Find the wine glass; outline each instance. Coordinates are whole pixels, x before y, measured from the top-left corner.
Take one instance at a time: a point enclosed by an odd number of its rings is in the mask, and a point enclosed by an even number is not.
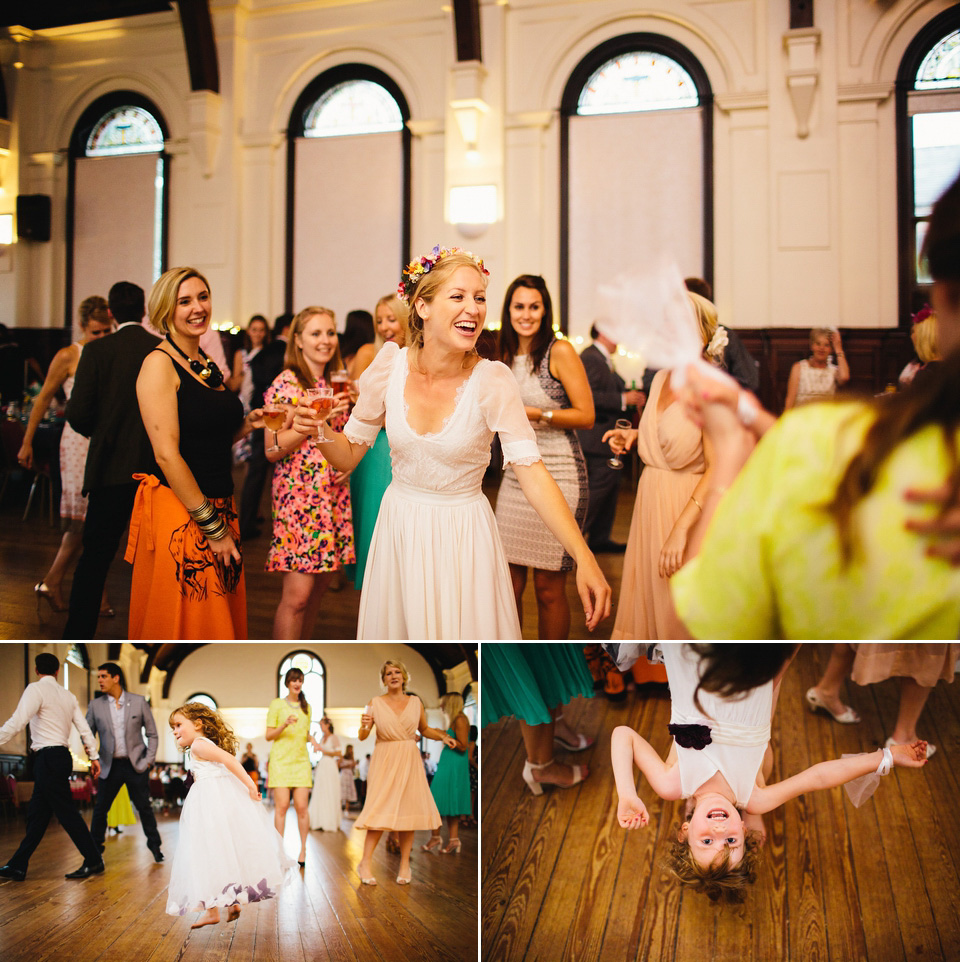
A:
[[[616,470],[620,470],[624,467],[620,454],[608,459],[607,463],[610,467]],[[615,429],[623,431],[632,429],[632,421],[625,419],[618,419],[615,423]]]
[[[282,406],[274,404],[267,404],[262,407],[264,426],[273,433],[274,444],[267,451],[273,453],[281,450],[278,439],[278,433],[284,423],[286,412]]]
[[[318,427],[317,443],[331,443],[332,439],[325,438],[323,432],[323,425],[333,407],[333,388],[327,387],[309,389],[306,393],[307,403],[314,410],[315,414],[321,417]]]

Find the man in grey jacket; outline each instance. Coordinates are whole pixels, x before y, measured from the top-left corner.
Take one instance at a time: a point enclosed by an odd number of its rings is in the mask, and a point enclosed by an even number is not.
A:
[[[103,696],[95,699],[89,704],[86,717],[92,731],[99,735],[101,768],[97,796],[91,823],[91,835],[103,852],[107,813],[122,786],[126,785],[133,805],[139,813],[148,846],[157,862],[163,861],[160,837],[149,794],[149,771],[155,760],[159,741],[157,730],[149,705],[144,697],[125,690],[122,671],[116,664],[108,662],[98,666],[98,683]]]

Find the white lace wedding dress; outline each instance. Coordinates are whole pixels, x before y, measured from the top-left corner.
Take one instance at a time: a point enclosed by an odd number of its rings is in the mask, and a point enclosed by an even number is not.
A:
[[[508,568],[491,507],[480,489],[494,432],[500,435],[505,463],[530,464],[540,460],[535,438],[510,370],[500,362],[480,360],[458,392],[455,407],[439,432],[419,436],[408,424],[404,392],[408,370],[407,351],[387,343],[360,379],[360,397],[344,431],[350,441],[371,446],[384,423],[391,449],[393,479],[384,496],[373,536],[359,611],[358,639],[520,639],[520,627]]]

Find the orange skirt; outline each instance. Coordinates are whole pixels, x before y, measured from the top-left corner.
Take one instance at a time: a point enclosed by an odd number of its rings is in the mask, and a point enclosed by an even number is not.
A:
[[[133,564],[128,635],[131,640],[154,639],[245,639],[247,635],[246,598],[242,562],[225,567],[218,563],[207,541],[178,498],[154,476],[138,474],[134,478],[140,480],[130,524],[125,560]],[[238,524],[232,498],[209,500],[223,515],[240,552]]]

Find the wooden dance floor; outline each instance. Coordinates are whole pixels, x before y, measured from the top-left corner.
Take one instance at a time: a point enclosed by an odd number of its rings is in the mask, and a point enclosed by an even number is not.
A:
[[[38,619],[33,588],[53,561],[62,535],[34,507],[26,523],[21,519],[25,494],[20,498],[11,483],[11,492],[0,505],[0,639],[61,640],[67,614],[53,612],[45,604]],[[272,639],[273,620],[281,592],[281,575],[263,571],[270,542],[270,522],[264,524],[262,535],[244,545],[249,639]],[[326,594],[312,636],[318,640],[344,640],[356,638],[360,594],[346,578],[340,591]],[[126,640],[132,566],[123,561],[123,545],[110,569],[107,591],[118,616],[112,619],[99,619],[97,640]],[[614,621],[616,609],[592,636],[586,629],[573,574],[567,578],[567,594],[571,609],[571,639],[608,640]],[[626,542],[636,490],[627,479],[622,486],[613,533],[614,540]],[[538,628],[536,602],[531,575],[524,597],[523,637],[537,639]],[[624,556],[604,554],[598,560],[614,592],[614,605],[617,599]],[[268,480],[261,507],[262,516],[270,518],[270,485]],[[64,598],[68,599],[72,567],[64,583]],[[243,474],[235,471],[236,491],[241,490]],[[495,498],[496,489],[486,492]]]
[[[364,833],[352,830],[352,823],[344,819],[341,833],[310,832],[306,867],[276,899],[244,907],[238,921],[190,930],[196,914],[178,917],[165,914],[167,884],[178,835],[177,816],[158,818],[166,862],[155,864],[139,825],[125,827],[120,838],[108,837],[105,850],[106,873],[83,881],[67,881],[62,876],[80,865],[82,859],[55,820],[31,861],[26,882],[0,881],[0,958],[5,962],[210,962],[413,962],[461,962],[477,958],[477,831],[460,832],[464,842],[461,854],[439,856],[418,851],[429,832],[416,832],[412,885],[400,886],[394,882],[400,857],[388,854],[382,841],[374,860],[378,887],[361,886],[354,869],[361,856]],[[0,847],[4,861],[13,853],[23,834],[24,818],[11,815],[0,823]],[[296,855],[299,843],[292,808],[288,814],[285,837],[287,852]]]
[[[631,694],[624,703],[611,704],[602,696],[573,702],[565,711],[566,720],[598,741],[579,757],[590,764],[590,776],[582,785],[533,797],[520,778],[525,755],[517,724],[503,721],[482,731],[481,958],[486,962],[554,962],[598,960],[777,962],[901,962],[954,962],[960,958],[960,779],[956,762],[960,748],[960,682],[937,685],[920,720],[919,732],[939,748],[923,770],[895,769],[861,808],[854,808],[840,787],[798,798],[767,815],[767,856],[741,915],[736,908],[718,909],[702,895],[681,891],[660,867],[669,833],[677,831],[679,802],[661,802],[645,783],[640,790],[651,816],[646,830],[626,833],[616,822],[617,797],[610,765],[610,736],[616,725],[629,724],[645,736],[662,756],[668,745],[669,705],[666,694]],[[861,724],[844,726],[808,711],[802,696],[817,681],[830,649],[827,645],[805,645],[785,678],[773,731],[775,782],[819,761],[878,748],[892,729],[897,710],[898,684],[895,680],[864,688],[849,683],[849,701],[863,717]]]

